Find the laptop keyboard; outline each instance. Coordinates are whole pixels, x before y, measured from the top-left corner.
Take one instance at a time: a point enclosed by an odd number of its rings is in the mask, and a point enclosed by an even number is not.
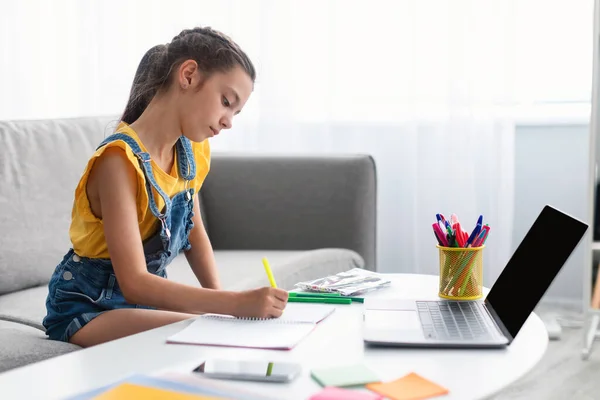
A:
[[[478,307],[471,302],[463,301],[417,301],[417,307],[425,337],[432,339],[445,340],[478,340],[490,338],[491,335]]]

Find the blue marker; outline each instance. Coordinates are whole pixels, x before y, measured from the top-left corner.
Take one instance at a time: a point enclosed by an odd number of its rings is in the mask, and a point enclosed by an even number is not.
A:
[[[482,226],[478,223],[466,242],[465,247],[470,247],[473,242],[477,236],[480,232],[482,228]]]
[[[446,228],[450,230],[451,233],[453,233],[453,230],[449,222],[446,220],[445,222],[444,220]]]

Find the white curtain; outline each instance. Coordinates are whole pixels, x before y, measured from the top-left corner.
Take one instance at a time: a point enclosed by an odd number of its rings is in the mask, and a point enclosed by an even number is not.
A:
[[[3,1],[0,11],[0,119],[68,117],[86,115],[118,115],[124,107],[135,69],[143,53],[154,44],[167,42],[182,29],[207,24],[230,35],[247,52],[259,70],[254,94],[230,131],[212,140],[213,150],[273,153],[364,153],[374,155],[378,171],[378,271],[386,272],[438,273],[437,252],[431,226],[437,213],[456,213],[467,231],[472,229],[480,213],[492,227],[485,255],[485,284],[492,284],[510,256],[513,212],[514,125],[510,117],[513,89],[516,10],[513,0],[295,1],[232,0],[228,1],[76,1]]]

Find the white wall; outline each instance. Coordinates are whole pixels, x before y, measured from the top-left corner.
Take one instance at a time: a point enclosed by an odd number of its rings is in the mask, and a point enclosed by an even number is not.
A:
[[[516,131],[515,152],[515,206],[513,240],[513,247],[516,248],[544,205],[550,204],[590,224],[589,235],[594,227],[587,216],[588,142],[588,125],[575,124],[556,126],[519,126]],[[582,283],[585,275],[589,274],[589,268],[584,268],[584,255],[585,247],[582,241],[549,289],[544,300],[549,301],[565,301],[578,306],[583,302]],[[547,249],[551,252],[551,243]]]

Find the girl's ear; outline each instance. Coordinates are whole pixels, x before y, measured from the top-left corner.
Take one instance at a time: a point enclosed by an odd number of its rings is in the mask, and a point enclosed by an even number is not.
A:
[[[193,86],[197,83],[198,77],[198,64],[193,60],[187,60],[182,63],[178,70],[178,82],[181,88],[185,90]]]

